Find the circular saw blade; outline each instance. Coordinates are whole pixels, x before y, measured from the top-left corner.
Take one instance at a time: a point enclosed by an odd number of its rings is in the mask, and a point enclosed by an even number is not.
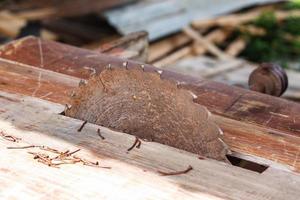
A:
[[[219,160],[226,160],[227,147],[221,139],[221,131],[211,118],[209,112],[205,107],[193,102],[194,95],[189,91],[185,89],[178,88],[175,83],[160,78],[161,73],[145,72],[141,69],[109,68],[104,70],[99,74],[89,79],[87,84],[80,85],[72,96],[71,107],[64,112],[68,116],[79,119],[134,135],[140,138],[168,145],[207,157]]]

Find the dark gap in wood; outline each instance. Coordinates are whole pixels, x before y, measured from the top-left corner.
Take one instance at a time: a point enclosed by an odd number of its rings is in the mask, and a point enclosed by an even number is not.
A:
[[[229,160],[232,165],[243,168],[248,170],[253,171],[260,173],[262,173],[266,170],[267,170],[269,166],[267,166],[250,161],[239,158],[230,155],[226,155],[227,159]]]

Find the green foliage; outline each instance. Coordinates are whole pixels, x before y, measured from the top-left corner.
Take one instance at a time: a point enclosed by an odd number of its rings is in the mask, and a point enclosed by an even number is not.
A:
[[[289,2],[285,4],[284,8],[289,10],[294,9],[300,9],[300,0],[293,0],[289,1]]]
[[[289,17],[289,19],[288,17],[284,23],[283,23],[282,27],[283,31],[284,31],[293,35],[298,36],[300,35],[300,17]]]
[[[252,61],[257,62],[280,62],[283,66],[287,66],[288,61],[300,58],[300,17],[290,17],[285,20],[281,22],[278,22],[273,12],[267,12],[264,13],[253,22],[251,23],[257,27],[263,28],[267,33],[261,36],[253,35],[249,33],[239,33],[247,40],[247,45],[245,49],[242,53],[242,56]],[[296,2],[300,9],[300,0]],[[293,4],[294,7],[297,4]]]
[[[270,30],[278,28],[278,26],[276,18],[274,12],[270,11],[267,11],[263,13],[254,21],[254,25],[256,25],[258,27],[265,28],[266,30]]]

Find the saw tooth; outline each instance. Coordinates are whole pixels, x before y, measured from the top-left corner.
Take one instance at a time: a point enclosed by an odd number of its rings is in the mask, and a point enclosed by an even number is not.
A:
[[[183,84],[184,86],[185,82],[183,82],[177,81],[176,84],[177,88],[180,89]]]
[[[72,106],[68,104],[65,104],[64,110],[61,114],[65,115],[67,111],[71,109]]]
[[[73,91],[72,91],[70,96],[73,97],[77,96],[76,95],[76,93],[74,89]]]
[[[82,78],[79,82],[79,87],[82,86],[86,85],[87,83],[87,81],[83,79]]]
[[[111,64],[108,64],[105,68],[109,70],[113,69],[112,68]]]
[[[144,67],[145,67],[142,63],[140,66],[144,72]]]
[[[128,62],[124,62],[123,64],[123,68],[124,66],[127,70],[128,68]]]
[[[193,98],[193,100],[197,99],[197,94],[196,96],[193,92],[189,91],[189,92]]]
[[[69,108],[70,110],[72,106],[68,104],[65,104],[65,109],[69,110]]]
[[[156,72],[158,73],[160,77],[161,77],[161,76],[163,72],[162,70],[157,70]]]

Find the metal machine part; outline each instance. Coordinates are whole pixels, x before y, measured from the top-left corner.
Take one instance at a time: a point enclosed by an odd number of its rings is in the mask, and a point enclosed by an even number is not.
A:
[[[268,94],[274,96],[281,96],[286,90],[288,86],[288,78],[286,73],[282,68],[282,67],[276,64],[268,63],[262,63],[259,67],[252,72],[249,77],[248,83],[250,90],[256,91],[261,93]]]

